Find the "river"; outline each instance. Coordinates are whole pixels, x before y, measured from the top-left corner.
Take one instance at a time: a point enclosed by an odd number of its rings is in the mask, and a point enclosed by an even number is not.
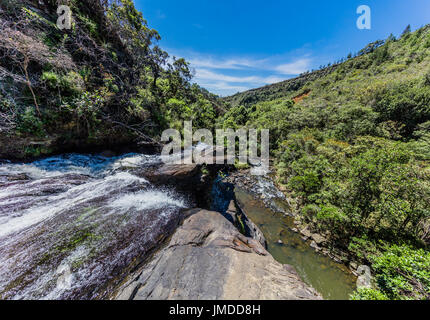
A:
[[[0,162],[0,299],[107,299],[129,273],[143,263],[150,254],[176,228],[182,209],[196,206],[187,194],[179,193],[171,188],[155,187],[139,173],[161,163],[160,156],[132,154],[109,158],[97,155],[69,154],[47,158],[29,163]],[[292,220],[270,209],[247,193],[239,190],[236,194],[238,201],[242,202],[250,218],[261,228],[268,242],[268,249],[275,259],[282,263],[293,265],[304,280],[315,288],[327,299],[347,299],[354,288],[354,278],[345,268],[314,252],[298,235],[289,230]],[[283,240],[283,245],[278,244],[278,240]],[[269,196],[271,192],[263,190]]]
[[[89,299],[106,298],[117,283],[122,280],[128,269],[137,264],[140,257],[145,256],[163,235],[167,227],[180,213],[180,209],[191,206],[186,199],[172,190],[155,188],[143,178],[132,173],[133,169],[161,161],[158,157],[132,154],[113,158],[85,155],[72,154],[50,158],[26,164],[4,162],[0,166],[0,299]]]
[[[294,219],[281,213],[269,208],[260,200],[256,199],[250,194],[243,190],[236,190],[236,197],[249,218],[258,226],[265,236],[268,246],[268,250],[277,261],[284,264],[288,264],[293,266],[304,281],[316,289],[326,300],[348,300],[350,295],[356,288],[356,278],[348,269],[345,265],[337,263],[328,257],[318,253],[310,247],[309,242],[305,242],[300,235],[291,230],[294,226]],[[277,199],[278,203],[283,200]]]

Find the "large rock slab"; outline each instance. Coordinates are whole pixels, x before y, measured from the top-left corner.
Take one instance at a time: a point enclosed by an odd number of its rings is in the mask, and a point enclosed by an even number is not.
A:
[[[150,172],[146,172],[145,176],[150,182],[158,184],[186,184],[198,181],[199,167],[195,164],[186,165],[182,165],[166,164],[155,170]]]
[[[244,224],[245,234],[250,237],[258,241],[263,247],[267,248],[267,242],[263,233],[259,228],[253,221],[249,219],[243,204],[239,201],[237,200],[236,202],[239,209],[238,215],[239,214],[240,215],[242,223]]]
[[[145,168],[136,172],[138,175],[144,177],[152,183],[158,185],[173,185],[175,188],[189,191],[199,189],[206,182],[201,177],[205,175],[202,172],[202,165],[194,163],[186,164],[164,163],[160,163],[150,168]],[[222,161],[221,164],[216,164],[216,158],[214,158],[212,164],[204,165],[209,175],[214,176],[221,169],[229,166]]]
[[[143,267],[138,274],[134,276],[132,281],[124,285],[116,296],[119,300],[132,299],[141,300],[162,299],[184,299],[213,300],[217,299],[248,300],[278,299],[283,300],[299,300],[322,299],[315,290],[304,283],[291,266],[280,264],[268,253],[258,241],[244,236],[225,218],[220,213],[197,209],[184,213],[188,217],[173,235],[171,241],[165,248],[155,255],[152,261]]]

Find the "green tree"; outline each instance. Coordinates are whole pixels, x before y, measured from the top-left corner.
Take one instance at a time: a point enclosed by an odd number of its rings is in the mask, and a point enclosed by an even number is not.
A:
[[[402,33],[402,38],[409,35],[411,32],[411,25],[409,24]]]

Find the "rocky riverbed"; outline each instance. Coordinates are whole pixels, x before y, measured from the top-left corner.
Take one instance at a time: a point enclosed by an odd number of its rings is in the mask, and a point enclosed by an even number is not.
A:
[[[175,233],[166,248],[161,251],[128,283],[120,291],[116,297],[118,299],[179,299],[183,300],[194,299],[227,299],[260,300],[264,299],[297,300],[321,299],[320,295],[313,289],[303,282],[291,266],[277,263],[258,241],[244,236],[226,219],[220,213],[197,209],[183,213],[188,217],[183,224]]]
[[[0,166],[0,299],[71,299],[150,298],[224,298],[317,299],[321,297],[311,287],[301,281],[292,268],[276,262],[265,249],[264,242],[245,237],[222,214],[203,210],[193,211],[188,210],[206,201],[210,196],[211,170],[202,173],[201,166],[186,166],[164,165],[159,157],[140,154],[127,154],[119,157],[95,155],[68,154],[44,159],[29,163],[14,163],[4,160]],[[128,289],[123,289],[126,282],[140,269],[140,281],[148,276],[145,287],[136,282]]]
[[[232,185],[245,191],[252,195],[254,199],[258,199],[263,202],[265,207],[271,210],[293,218],[293,222],[294,226],[290,226],[290,230],[301,235],[303,241],[308,241],[310,246],[316,251],[324,255],[329,257],[336,262],[349,266],[352,273],[357,275],[357,271],[358,263],[351,261],[348,253],[341,250],[339,248],[333,247],[329,240],[330,234],[320,234],[314,231],[310,225],[303,221],[298,213],[298,209],[294,199],[287,196],[288,193],[281,191],[281,188],[277,187],[270,176],[256,177],[250,175],[248,170],[234,172],[223,179],[223,182]]]
[[[180,221],[181,210],[193,206],[193,199],[169,187],[156,187],[141,175],[136,174],[160,162],[157,156],[127,155],[112,158],[84,155],[66,155],[46,159],[27,164],[17,163],[3,163],[0,167],[0,298],[5,299],[100,299],[107,298],[112,289],[136,266],[145,261],[146,257],[173,233]]]
[[[295,201],[277,187],[270,176],[251,176],[248,170],[241,170],[225,175],[221,175],[216,181],[212,192],[216,200],[211,208],[223,213],[249,236],[259,241],[263,239],[267,249],[277,261],[292,265],[298,272],[302,279],[321,293],[325,299],[348,299],[350,294],[356,289],[357,265],[350,261],[347,254],[331,246],[328,238],[312,231],[312,229],[301,221],[300,216],[297,212]],[[230,199],[230,205],[226,205]]]

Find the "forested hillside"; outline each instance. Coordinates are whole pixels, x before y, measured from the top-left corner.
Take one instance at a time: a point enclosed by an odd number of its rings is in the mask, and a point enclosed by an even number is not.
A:
[[[0,140],[0,157],[11,158],[21,158],[85,147],[102,147],[107,148],[139,142],[152,143],[165,128],[178,126],[182,119],[195,119],[195,125],[211,128],[220,109],[216,97],[190,82],[192,76],[188,63],[184,60],[171,57],[156,45],[160,37],[157,31],[150,28],[140,12],[136,10],[132,0],[73,0],[61,2],[69,5],[72,10],[73,21],[71,30],[59,30],[56,25],[58,3],[54,0],[1,0],[0,5]]]
[[[426,26],[413,33],[409,26],[398,40],[392,35],[387,40],[372,43],[355,56],[320,71],[303,75],[297,79],[238,94],[225,100],[233,106],[219,122],[222,126],[235,128],[243,126],[271,129],[271,152],[276,161],[277,182],[296,200],[295,206],[303,226],[324,235],[330,240],[331,246],[347,251],[354,260],[372,265],[378,290],[361,290],[354,298],[397,299],[430,299],[430,255],[428,248],[430,241],[430,27]]]
[[[354,294],[354,299],[430,299],[430,25],[413,32],[408,27],[399,39],[391,35],[387,40],[372,43],[355,55],[314,72],[309,72],[291,80],[238,94],[222,100],[192,82],[192,72],[186,60],[171,57],[157,45],[161,35],[151,28],[131,0],[64,0],[72,9],[74,19],[70,30],[60,30],[56,25],[58,4],[56,0],[0,0],[0,159],[25,159],[59,152],[112,149],[118,146],[157,144],[163,129],[181,128],[183,120],[192,120],[195,127],[213,129],[217,127],[270,129],[271,151],[275,161],[276,181],[290,197],[301,226],[327,238],[331,249],[340,249],[349,254],[352,261],[371,265],[375,278],[375,289],[363,289]]]

